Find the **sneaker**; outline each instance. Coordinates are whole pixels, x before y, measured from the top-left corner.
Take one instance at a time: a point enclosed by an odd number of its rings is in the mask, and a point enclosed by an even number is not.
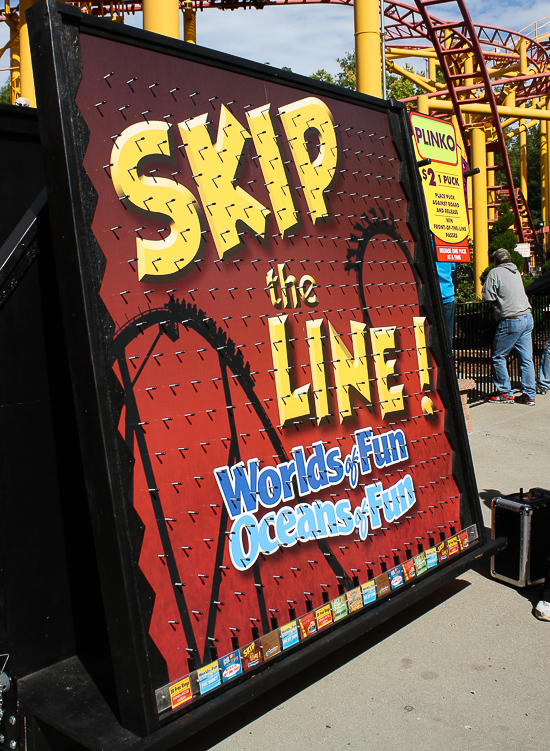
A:
[[[488,403],[499,403],[514,404],[514,396],[500,393],[497,393],[488,399]]]
[[[528,397],[527,395],[522,393],[522,394],[516,397],[515,398],[515,402],[519,404],[523,404],[529,406],[534,406],[535,404],[535,399],[533,398]]]
[[[539,395],[546,395],[548,390],[545,390],[541,387],[537,385],[536,388],[536,393]]]
[[[550,621],[550,602],[542,600],[537,603],[533,612],[533,613],[537,619],[545,621]]]

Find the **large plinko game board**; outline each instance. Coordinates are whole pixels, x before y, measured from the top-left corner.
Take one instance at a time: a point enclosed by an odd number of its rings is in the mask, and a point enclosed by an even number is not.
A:
[[[56,249],[84,464],[123,723],[142,734],[246,690],[248,679],[279,681],[306,661],[373,626],[389,603],[395,611],[443,580],[458,560],[466,566],[484,542],[480,510],[435,272],[434,257],[405,108],[147,33],[94,21],[70,7],[44,3],[30,16],[38,101]]]

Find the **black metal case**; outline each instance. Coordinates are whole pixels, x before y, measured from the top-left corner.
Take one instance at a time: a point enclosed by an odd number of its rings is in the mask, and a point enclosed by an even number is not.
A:
[[[497,497],[492,500],[492,538],[504,536],[508,541],[506,549],[491,557],[491,575],[495,578],[519,587],[533,586],[544,582],[548,569],[550,522],[550,490],[539,488],[532,488],[526,493],[522,491],[502,497]]]

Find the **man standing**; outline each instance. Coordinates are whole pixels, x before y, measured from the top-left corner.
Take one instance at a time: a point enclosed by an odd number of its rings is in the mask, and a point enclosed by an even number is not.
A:
[[[493,342],[492,360],[493,366],[493,380],[497,393],[490,397],[489,402],[496,403],[535,405],[535,396],[536,392],[534,367],[533,362],[531,333],[533,329],[533,319],[531,313],[531,307],[527,298],[520,273],[512,260],[508,250],[500,247],[492,256],[495,266],[489,272],[482,289],[482,299],[493,302],[497,326]],[[520,364],[522,388],[522,394],[514,399],[506,363],[506,356],[515,348]]]
[[[544,395],[550,390],[550,338],[548,338],[545,344],[545,348],[542,357],[538,379],[536,383],[536,388],[537,394]],[[528,286],[526,291],[528,296],[535,295],[546,295],[550,294],[550,269],[536,279]],[[549,586],[550,584],[550,575],[549,577]]]

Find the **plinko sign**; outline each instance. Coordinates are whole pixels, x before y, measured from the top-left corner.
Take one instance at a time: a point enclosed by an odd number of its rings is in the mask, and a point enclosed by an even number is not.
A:
[[[68,244],[59,260],[66,290],[82,285],[84,322],[72,351],[80,376],[93,369],[101,431],[94,437],[90,407],[80,413],[90,487],[101,477],[91,438],[103,441],[109,485],[94,495],[93,509],[104,508],[97,548],[104,551],[103,583],[115,647],[123,642],[121,603],[127,603],[136,654],[157,714],[185,711],[257,673],[266,674],[293,653],[360,618],[448,564],[449,546],[436,547],[452,537],[454,556],[477,544],[475,496],[454,374],[438,343],[446,341],[420,187],[404,108],[212,53],[131,30],[115,30],[63,8],[80,29],[67,54],[78,55],[71,116],[62,115],[74,140],[64,146],[71,182],[70,202],[76,213],[75,244],[81,279],[69,275],[66,259],[76,255]],[[131,659],[125,646],[112,652],[121,661],[120,684]],[[78,360],[86,336],[93,354],[91,364]],[[80,311],[71,298],[66,315]]]
[[[453,123],[412,112],[410,117],[414,140],[413,141],[418,160],[431,160],[431,164],[421,166],[420,171],[431,230],[434,236],[438,261],[463,262],[470,260],[468,241],[469,226],[464,185],[461,149],[456,142],[456,132]]]

